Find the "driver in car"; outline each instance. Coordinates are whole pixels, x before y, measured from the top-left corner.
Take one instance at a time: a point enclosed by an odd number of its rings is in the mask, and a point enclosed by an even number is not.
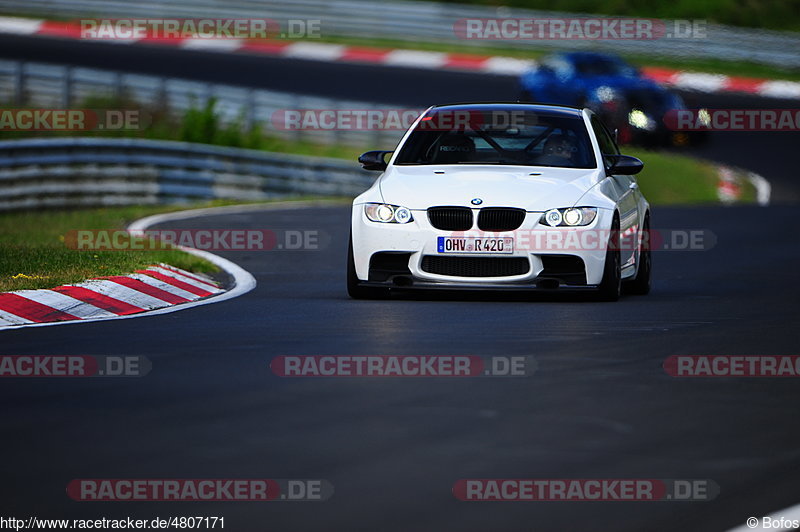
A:
[[[572,139],[565,135],[561,134],[557,134],[549,137],[545,143],[543,150],[543,154],[549,159],[552,157],[557,157],[566,160],[564,164],[565,166],[569,166],[574,154],[577,152],[577,148]]]

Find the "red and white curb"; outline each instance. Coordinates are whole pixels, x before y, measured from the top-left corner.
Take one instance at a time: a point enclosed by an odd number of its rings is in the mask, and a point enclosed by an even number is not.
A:
[[[207,277],[189,272],[164,264],[160,264],[131,274],[93,279],[80,283],[41,290],[22,290],[0,294],[0,327],[25,325],[42,323],[114,318],[187,303],[218,294],[223,291],[219,284]]]
[[[718,178],[717,187],[717,194],[721,203],[728,204],[732,204],[737,202],[741,199],[743,182],[747,181],[752,185],[756,192],[756,201],[759,206],[769,206],[771,195],[771,185],[765,178],[755,173],[739,168],[735,168],[723,165],[717,165]]]
[[[297,42],[275,41],[251,41],[230,38],[210,39],[188,37],[169,39],[140,38],[104,40],[118,44],[142,44],[176,46],[184,49],[214,51],[229,53],[237,52],[322,61],[377,64],[387,66],[475,71],[491,74],[519,75],[537,66],[535,61],[508,57],[398,49],[388,49],[302,41]],[[643,73],[657,82],[680,89],[711,93],[724,92],[754,94],[774,98],[800,99],[800,82],[740,77],[653,67],[644,67]],[[6,17],[0,17],[0,33],[24,35],[37,35],[80,40],[80,26],[76,23]]]
[[[177,246],[181,250],[209,261],[231,276],[234,284],[227,291],[208,277],[163,264],[155,265],[128,275],[99,278],[46,290],[22,290],[0,294],[0,331],[25,327],[61,325],[117,319],[126,319],[164,314],[208,304],[217,303],[240,296],[254,289],[256,285],[255,278],[248,272],[229,260],[205,251]],[[128,227],[130,233],[141,232],[155,224],[232,211],[235,207],[196,209],[146,217],[135,222]]]

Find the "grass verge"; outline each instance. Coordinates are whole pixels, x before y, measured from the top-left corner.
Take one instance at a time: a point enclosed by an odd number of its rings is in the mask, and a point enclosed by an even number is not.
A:
[[[637,157],[645,162],[645,167],[637,177],[641,191],[652,205],[679,205],[719,203],[718,188],[720,177],[718,166],[707,161],[684,155],[626,147],[622,150],[625,154]],[[754,202],[756,195],[753,185],[747,181],[742,181],[740,185],[742,190],[740,202]]]
[[[38,211],[0,214],[0,292],[25,289],[50,288],[95,277],[126,274],[153,264],[162,262],[194,272],[211,273],[219,270],[214,265],[202,259],[175,249],[132,251],[79,251],[68,248],[64,241],[65,234],[70,230],[93,229],[107,230],[122,229],[131,221],[144,216],[175,210],[175,206],[124,207],[70,210]]]
[[[65,235],[72,230],[123,230],[130,222],[146,216],[192,208],[211,207],[248,203],[249,202],[218,201],[179,205],[141,206],[0,213],[0,292],[17,290],[51,288],[65,284],[80,282],[90,278],[126,274],[150,265],[163,262],[189,271],[201,273],[214,273],[220,270],[212,263],[176,249],[129,250],[125,251],[80,251],[69,248],[65,242]],[[319,199],[310,197],[296,197],[291,200]]]

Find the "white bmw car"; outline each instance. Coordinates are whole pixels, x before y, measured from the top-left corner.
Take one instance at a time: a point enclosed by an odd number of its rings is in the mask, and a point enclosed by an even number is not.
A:
[[[492,103],[434,106],[425,111],[407,131],[394,152],[371,151],[358,158],[364,169],[382,171],[374,185],[353,201],[347,277],[348,294],[354,298],[378,298],[387,296],[392,289],[579,290],[594,290],[601,300],[617,301],[625,285],[627,293],[646,294],[650,288],[651,258],[649,243],[650,208],[634,177],[643,167],[641,160],[620,154],[614,138],[591,110],[549,105]]]

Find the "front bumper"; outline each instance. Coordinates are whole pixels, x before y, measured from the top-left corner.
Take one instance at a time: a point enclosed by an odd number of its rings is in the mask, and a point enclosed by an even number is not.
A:
[[[554,228],[539,224],[541,212],[529,212],[518,230],[505,232],[487,233],[474,228],[465,232],[451,232],[437,229],[430,224],[425,210],[413,210],[414,220],[407,224],[384,224],[369,221],[364,214],[363,204],[354,205],[352,216],[353,255],[357,277],[366,286],[388,286],[429,289],[448,288],[464,290],[476,289],[517,290],[551,289],[556,288],[581,290],[596,287],[602,280],[609,232],[614,211],[599,208],[597,218],[588,226],[576,228],[560,227]],[[514,239],[513,254],[440,253],[438,247],[438,237],[510,237]],[[466,267],[473,273],[466,275],[434,273],[450,262],[459,265],[453,271],[463,271],[463,264],[472,264],[472,259],[480,259],[480,268]],[[515,260],[514,268],[502,267],[503,275],[486,275],[502,260]],[[477,209],[473,209],[473,218],[477,219]]]

